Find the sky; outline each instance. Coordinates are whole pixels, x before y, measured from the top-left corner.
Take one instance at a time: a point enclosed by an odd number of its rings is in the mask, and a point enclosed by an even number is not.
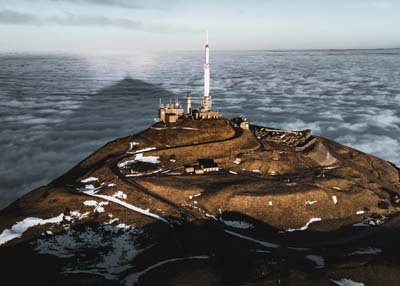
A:
[[[310,49],[400,48],[400,0],[248,0],[244,1],[232,0],[61,0],[0,0],[0,52],[75,52],[98,53],[121,53],[137,51],[154,51],[197,50],[203,47],[205,30],[209,30],[210,46],[216,50]]]

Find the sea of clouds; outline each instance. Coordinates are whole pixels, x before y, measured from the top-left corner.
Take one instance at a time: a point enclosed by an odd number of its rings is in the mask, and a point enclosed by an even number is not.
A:
[[[64,173],[108,141],[140,131],[155,121],[160,96],[164,102],[177,99],[184,103],[185,92],[191,90],[195,98],[195,104],[199,104],[202,91],[202,68],[203,54],[199,52],[178,52],[174,53],[93,56],[89,55],[0,55],[0,143],[1,153],[0,176],[0,209],[25,193],[49,182]],[[227,118],[245,114],[254,124],[286,129],[312,129],[314,134],[324,136],[363,151],[368,152],[400,165],[400,50],[365,50],[361,51],[266,51],[230,52],[219,51],[211,53],[211,88],[214,104]]]

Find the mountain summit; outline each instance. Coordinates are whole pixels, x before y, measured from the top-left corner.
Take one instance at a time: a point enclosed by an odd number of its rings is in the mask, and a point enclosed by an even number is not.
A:
[[[360,285],[397,285],[399,224],[398,220],[400,187],[399,170],[391,163],[342,145],[328,139],[312,135],[310,130],[298,131],[282,130],[252,125],[243,117],[230,119],[220,118],[193,120],[182,118],[172,123],[158,122],[140,133],[115,140],[105,145],[62,176],[50,183],[27,194],[0,212],[0,255],[2,262],[2,279],[16,285],[31,283],[45,285]]]

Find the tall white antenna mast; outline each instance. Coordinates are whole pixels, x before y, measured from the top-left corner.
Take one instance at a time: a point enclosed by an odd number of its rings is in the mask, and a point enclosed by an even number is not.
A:
[[[204,94],[202,102],[202,110],[207,111],[211,110],[212,106],[210,95],[210,73],[209,58],[209,54],[208,33],[208,29],[206,32],[205,54],[204,75]]]

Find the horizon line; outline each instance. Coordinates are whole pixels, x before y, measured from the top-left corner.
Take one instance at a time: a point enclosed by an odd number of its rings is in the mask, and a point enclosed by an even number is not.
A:
[[[95,55],[110,54],[124,54],[147,53],[159,53],[182,52],[203,52],[199,49],[182,50],[177,49],[173,50],[143,50],[129,51],[131,50],[99,51],[94,52],[88,51],[65,51],[61,50],[47,51],[7,51],[8,50],[2,51],[0,49],[0,54],[36,54],[40,55],[47,54],[72,54],[76,55],[83,54],[91,54]],[[366,51],[389,50],[399,50],[400,47],[395,47],[387,48],[378,47],[374,48],[308,48],[270,49],[214,49],[213,52],[263,52],[276,52],[315,51]]]

